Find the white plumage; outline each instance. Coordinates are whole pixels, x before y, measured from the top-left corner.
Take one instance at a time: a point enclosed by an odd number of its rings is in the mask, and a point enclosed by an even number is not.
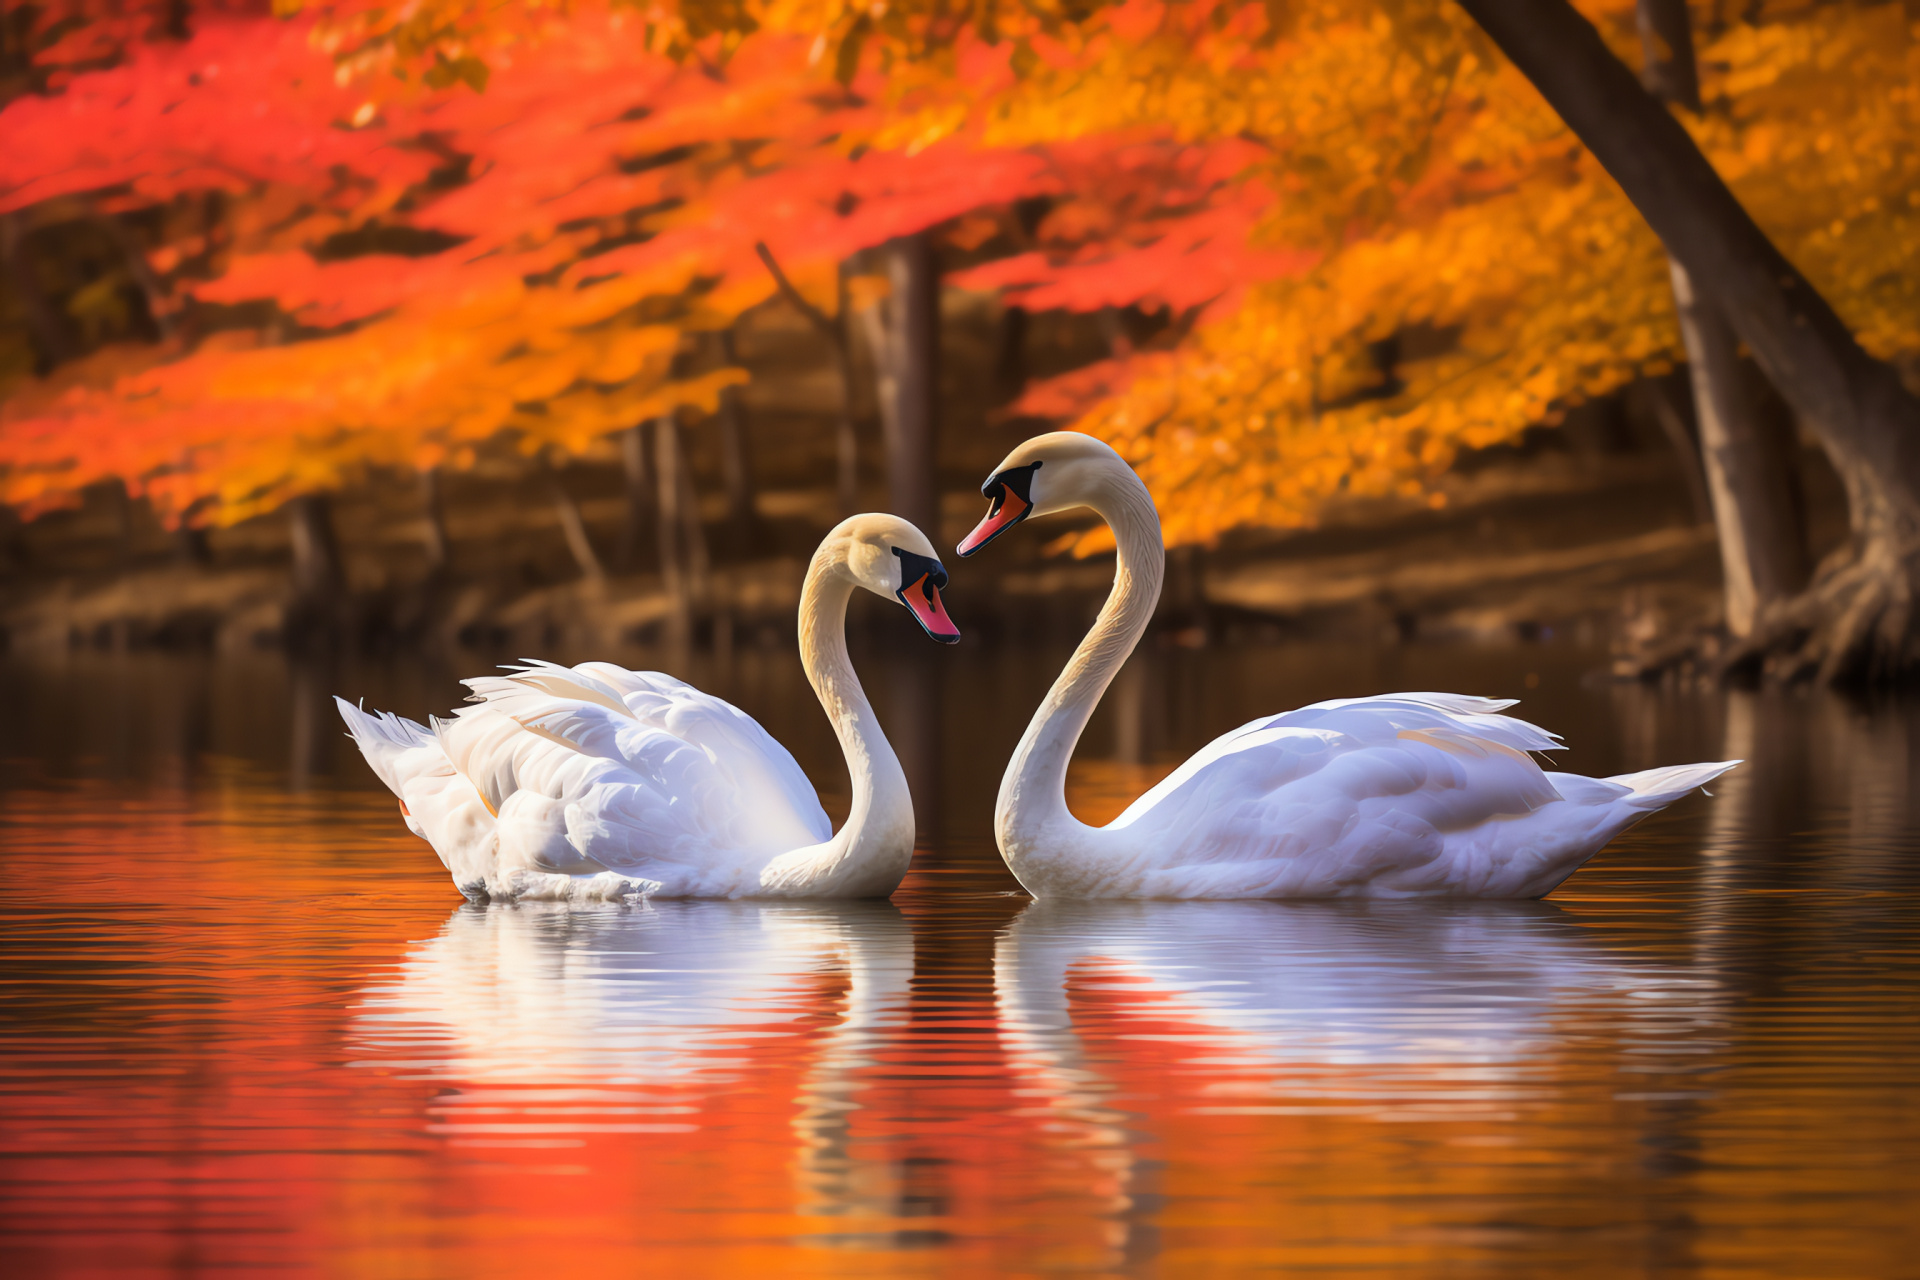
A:
[[[403,803],[412,830],[430,843],[468,896],[605,898],[652,892],[673,896],[738,897],[758,891],[760,870],[776,856],[830,839],[831,826],[798,762],[755,721],[730,704],[667,675],[590,662],[571,668],[529,661],[506,675],[465,680],[477,702],[428,728],[393,715],[370,715],[337,700],[365,756]]]
[[[742,710],[670,676],[593,661],[570,668],[535,660],[466,682],[473,705],[426,726],[335,699],[364,757],[400,801],[410,829],[431,844],[464,895],[478,899],[630,900],[656,893],[673,897],[883,897],[898,885],[912,855],[914,824],[906,779],[847,660],[843,627],[846,603],[854,586],[899,598],[936,640],[958,639],[937,595],[945,576],[916,528],[892,516],[868,515],[842,522],[817,550],[802,591],[799,629],[803,666],[842,742],[853,783],[852,813],[837,836],[793,756]]]
[[[1603,780],[1543,771],[1529,753],[1558,748],[1556,736],[1500,713],[1514,703],[1453,694],[1409,693],[1330,701],[1254,721],[1213,741],[1104,828],[1089,828],[1072,817],[1063,799],[1066,767],[1093,708],[1139,639],[1155,609],[1164,567],[1159,519],[1144,484],[1111,448],[1087,435],[1054,433],[1028,440],[1009,456],[984,488],[995,505],[959,550],[968,556],[1025,516],[1090,507],[1112,527],[1119,549],[1113,592],[1093,627],[1033,717],[1005,772],[996,810],[996,837],[1010,868],[1029,891],[1042,898],[1537,897],[1545,894],[1626,827],[1731,768],[1737,761],[1676,766]]]
[[[1527,722],[1497,714],[1514,703],[1451,694],[1407,693],[1325,702],[1252,722],[1219,737],[1126,809],[1106,830],[1131,832],[1130,852],[1081,882],[1081,896],[1110,896],[1117,881],[1130,881],[1136,897],[1212,898],[1454,895],[1497,898],[1541,897],[1623,829],[1732,767],[1723,763],[1678,766],[1605,780],[1543,770],[1527,752],[1556,749],[1556,737]]]

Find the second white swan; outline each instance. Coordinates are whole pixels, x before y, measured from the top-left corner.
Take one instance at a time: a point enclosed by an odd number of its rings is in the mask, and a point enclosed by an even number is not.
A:
[[[855,586],[900,600],[933,639],[951,644],[960,638],[939,597],[948,577],[919,529],[891,515],[862,515],[841,522],[819,546],[807,571],[798,610],[802,666],[837,732],[852,778],[852,811],[837,836],[799,764],[758,723],[735,707],[670,676],[595,662],[569,667],[529,662],[505,675],[467,680],[475,704],[430,727],[335,700],[368,763],[397,796],[409,829],[432,845],[462,893],[474,900],[629,900],[647,897],[883,898],[899,885],[914,851],[914,815],[905,776],[849,663],[844,631],[845,610]]]
[[[1036,712],[1004,773],[995,811],[995,836],[1010,870],[1036,898],[1542,897],[1628,826],[1732,768],[1736,761],[1673,766],[1603,780],[1542,770],[1528,753],[1559,748],[1554,734],[1499,713],[1514,703],[1445,693],[1406,693],[1324,702],[1282,715],[1261,717],[1214,740],[1102,829],[1082,825],[1067,808],[1064,786],[1068,762],[1096,704],[1139,640],[1160,596],[1164,554],[1158,516],[1146,487],[1117,453],[1089,435],[1061,431],[1037,437],[1014,449],[982,487],[991,510],[957,550],[966,557],[1027,516],[1090,507],[1110,525],[1119,545],[1114,587],[1096,622]]]

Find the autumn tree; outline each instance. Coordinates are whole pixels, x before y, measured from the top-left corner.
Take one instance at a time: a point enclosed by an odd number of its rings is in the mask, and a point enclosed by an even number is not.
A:
[[[1830,563],[1807,594],[1774,610],[1760,622],[1759,644],[1780,644],[1794,666],[1817,665],[1823,678],[1903,675],[1920,662],[1914,602],[1920,556],[1920,404],[1892,365],[1869,354],[1824,296],[1758,226],[1683,127],[1638,85],[1588,21],[1563,0],[1523,5],[1504,0],[1460,0],[1621,184],[1708,301],[1732,325],[1776,386],[1817,434],[1848,489],[1854,541],[1845,560]]]
[[[1496,443],[1683,356],[1663,241],[1738,334],[1833,452],[1853,496],[1859,555],[1758,626],[1756,644],[1789,646],[1830,673],[1905,662],[1903,457],[1878,427],[1906,410],[1884,360],[1915,353],[1915,152],[1914,39],[1895,5],[1748,12],[1711,35],[1700,64],[1702,111],[1682,125],[1636,86],[1613,52],[1636,43],[1630,0],[1592,0],[1598,32],[1570,8],[1522,42],[1501,4],[1125,0],[1068,11],[1026,0],[969,5],[693,0],[633,11],[428,1],[402,10],[349,0],[315,9],[334,85],[358,101],[331,109],[329,145],[378,142],[346,188],[301,197],[332,223],[323,242],[366,246],[396,232],[445,238],[414,258],[315,255],[315,223],[262,221],[190,292],[228,306],[268,297],[297,326],[282,355],[201,347],[94,402],[167,413],[241,383],[190,381],[224,362],[278,384],[276,360],[352,350],[431,352],[451,381],[413,380],[419,410],[360,444],[338,420],[302,426],[312,382],[293,411],[256,414],[261,457],[318,454],[271,440],[334,440],[340,468],[405,452],[446,457],[491,432],[565,449],[657,411],[686,334],[717,330],[777,289],[770,262],[821,316],[837,314],[845,262],[970,210],[1045,199],[1015,254],[960,278],[1030,307],[1155,309],[1168,319],[1155,341],[1030,392],[1022,407],[1059,413],[1117,443],[1157,491],[1173,542],[1206,542],[1237,526],[1307,524],[1335,495],[1423,496],[1461,450]],[[1674,240],[1740,208],[1726,183],[1838,305],[1845,324],[1803,282],[1757,313]],[[224,439],[106,469],[234,512],[325,479],[206,486]],[[83,397],[28,413],[7,483],[26,501],[55,500],[86,472],[59,425]],[[470,310],[490,282],[499,289],[499,346],[468,339],[493,324]],[[1753,222],[1719,251],[1773,271]],[[582,348],[618,339],[634,367],[582,365]],[[1555,40],[1579,72],[1541,96]],[[430,406],[471,386],[481,402],[450,418]],[[386,341],[447,322],[461,341]],[[1742,325],[1772,324],[1772,356]],[[256,199],[295,182],[251,177]],[[193,428],[184,420],[150,433],[164,443]],[[1641,217],[1650,199],[1693,211]]]
[[[1749,362],[1741,360],[1737,335],[1721,310],[1703,296],[1682,264],[1670,260],[1676,314],[1686,353],[1704,472],[1719,535],[1728,629],[1739,640],[1751,637],[1759,614],[1800,591],[1809,574],[1807,535],[1795,469],[1796,440],[1786,414],[1773,410],[1779,399]],[[1636,15],[1643,52],[1642,80],[1651,94],[1697,118],[1703,111],[1690,14],[1683,0],[1638,0]]]
[[[197,273],[172,271],[206,247],[166,245],[152,255],[170,287],[201,305],[267,309],[267,324],[115,357],[93,373],[12,397],[0,422],[7,498],[31,510],[62,502],[99,477],[122,476],[171,520],[232,521],[339,483],[369,466],[458,466],[478,442],[508,432],[529,452],[574,452],[687,404],[709,414],[741,372],[727,363],[694,368],[675,358],[776,292],[766,257],[777,256],[802,294],[832,287],[843,261],[1019,189],[1038,164],[1019,152],[980,157],[960,138],[910,153],[855,145],[874,131],[872,98],[820,79],[796,36],[769,36],[732,49],[725,70],[687,65],[649,51],[640,29],[585,10],[547,24],[487,69],[441,86],[340,77],[303,22],[210,22],[187,43],[137,49],[123,65],[77,77],[62,92],[15,101],[0,120],[37,144],[0,160],[3,207],[39,208],[67,193],[103,193],[126,205],[213,187],[234,197],[215,256]]]
[[[1632,5],[1594,0],[1600,31],[1562,0],[1544,17],[1507,0],[1270,6],[1141,1],[1073,13],[1018,3],[960,13],[937,6],[894,6],[869,23],[853,8],[766,9],[848,43],[877,40],[914,73],[896,73],[903,132],[927,136],[967,112],[996,140],[1046,144],[1126,128],[1166,128],[1177,140],[1253,139],[1268,152],[1242,173],[1281,196],[1249,240],[1313,255],[1310,269],[1262,278],[1204,311],[1180,347],[1135,358],[1080,423],[1121,445],[1165,500],[1171,538],[1208,538],[1239,524],[1305,522],[1328,494],[1416,489],[1461,448],[1491,443],[1681,355],[1661,241],[1823,441],[1850,490],[1855,546],[1805,594],[1764,613],[1754,646],[1781,650],[1780,674],[1816,668],[1826,677],[1902,671],[1912,664],[1911,398],[1887,360],[1920,350],[1914,326],[1916,40],[1899,5],[1749,8],[1708,49],[1707,111],[1691,135],[1639,87],[1606,43],[1634,40]],[[1744,210],[1742,199],[1810,271],[1802,276]],[[1844,322],[1809,281],[1816,276],[1842,305]],[[966,84],[965,112],[943,84]]]

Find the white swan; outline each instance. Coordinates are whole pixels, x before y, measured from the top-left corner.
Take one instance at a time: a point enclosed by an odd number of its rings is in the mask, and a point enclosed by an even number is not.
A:
[[[1099,617],[1038,709],[1004,773],[995,813],[996,842],[1013,873],[1036,898],[1249,898],[1454,895],[1487,898],[1542,897],[1620,832],[1739,762],[1671,766],[1605,780],[1542,771],[1528,753],[1558,748],[1556,736],[1499,712],[1514,703],[1453,694],[1416,693],[1331,701],[1253,721],[1213,741],[1102,829],[1082,825],[1068,810],[1063,789],[1068,762],[1095,705],[1138,641],[1154,610],[1161,586],[1164,553],[1158,516],[1146,487],[1113,449],[1090,436],[1064,431],[1035,437],[1013,450],[982,487],[993,507],[957,550],[967,557],[1026,516],[1090,507],[1111,526],[1119,546],[1114,587]]]
[[[532,661],[499,676],[466,680],[475,704],[427,728],[388,713],[369,713],[335,699],[367,762],[397,796],[409,828],[432,845],[463,894],[473,899],[628,900],[656,893],[666,897],[858,898],[888,896],[904,875],[913,851],[914,817],[906,778],[849,663],[844,634],[845,609],[855,586],[901,600],[932,638],[949,644],[960,639],[939,598],[948,578],[925,536],[903,519],[870,513],[843,521],[820,543],[807,572],[799,606],[799,640],[804,670],[839,736],[852,780],[852,811],[837,836],[795,759],[746,713],[671,676],[591,662],[572,668]]]

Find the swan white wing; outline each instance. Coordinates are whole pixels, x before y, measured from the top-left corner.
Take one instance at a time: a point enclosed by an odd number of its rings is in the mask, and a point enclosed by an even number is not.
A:
[[[1732,762],[1676,766],[1608,780],[1544,772],[1527,752],[1559,745],[1553,734],[1499,713],[1508,704],[1453,695],[1399,694],[1330,702],[1254,722],[1216,740],[1124,812],[1111,828],[1129,828],[1134,863],[1112,869],[1152,897],[1259,897],[1450,894],[1492,897],[1539,897],[1632,823],[1732,767]]]
[[[1433,880],[1453,877],[1458,841],[1449,837],[1489,824],[1523,819],[1562,797],[1526,750],[1557,744],[1544,730],[1496,713],[1504,704],[1449,695],[1403,694],[1326,703],[1250,723],[1219,738],[1141,798],[1111,825],[1134,830],[1134,843],[1151,861],[1138,871],[1155,883],[1154,896],[1311,896],[1359,891],[1433,891]],[[1526,856],[1522,848],[1501,848],[1489,854],[1496,862]]]
[[[662,882],[663,892],[725,895],[750,890],[767,859],[830,837],[830,825],[790,755],[738,709],[668,677],[606,668],[584,671],[539,664],[505,676],[471,680],[478,704],[435,726],[442,747],[455,768],[475,785],[500,818],[502,863],[576,875],[609,869]]]
[[[1219,772],[1203,789],[1217,796],[1224,790],[1250,794],[1267,792],[1320,769],[1336,755],[1356,749],[1423,740],[1439,745],[1489,744],[1506,750],[1501,755],[1560,748],[1559,737],[1526,722],[1497,713],[1514,702],[1448,694],[1416,693],[1326,701],[1275,716],[1263,716],[1216,738],[1134,802],[1109,825],[1113,828],[1131,826],[1173,795],[1193,788],[1201,774]],[[1536,766],[1507,771],[1535,798],[1527,810],[1552,797],[1552,789]],[[1230,769],[1216,770],[1217,764],[1232,761]]]
[[[704,753],[722,779],[736,790],[735,801],[756,811],[742,816],[784,851],[831,838],[831,825],[810,782],[790,753],[750,716],[729,703],[664,673],[632,671],[599,661],[568,668],[532,660],[505,677],[485,677],[465,682],[483,704],[523,720],[538,719],[542,727],[610,759],[621,759],[645,772],[694,767],[694,760],[677,758],[672,743],[687,744]]]

